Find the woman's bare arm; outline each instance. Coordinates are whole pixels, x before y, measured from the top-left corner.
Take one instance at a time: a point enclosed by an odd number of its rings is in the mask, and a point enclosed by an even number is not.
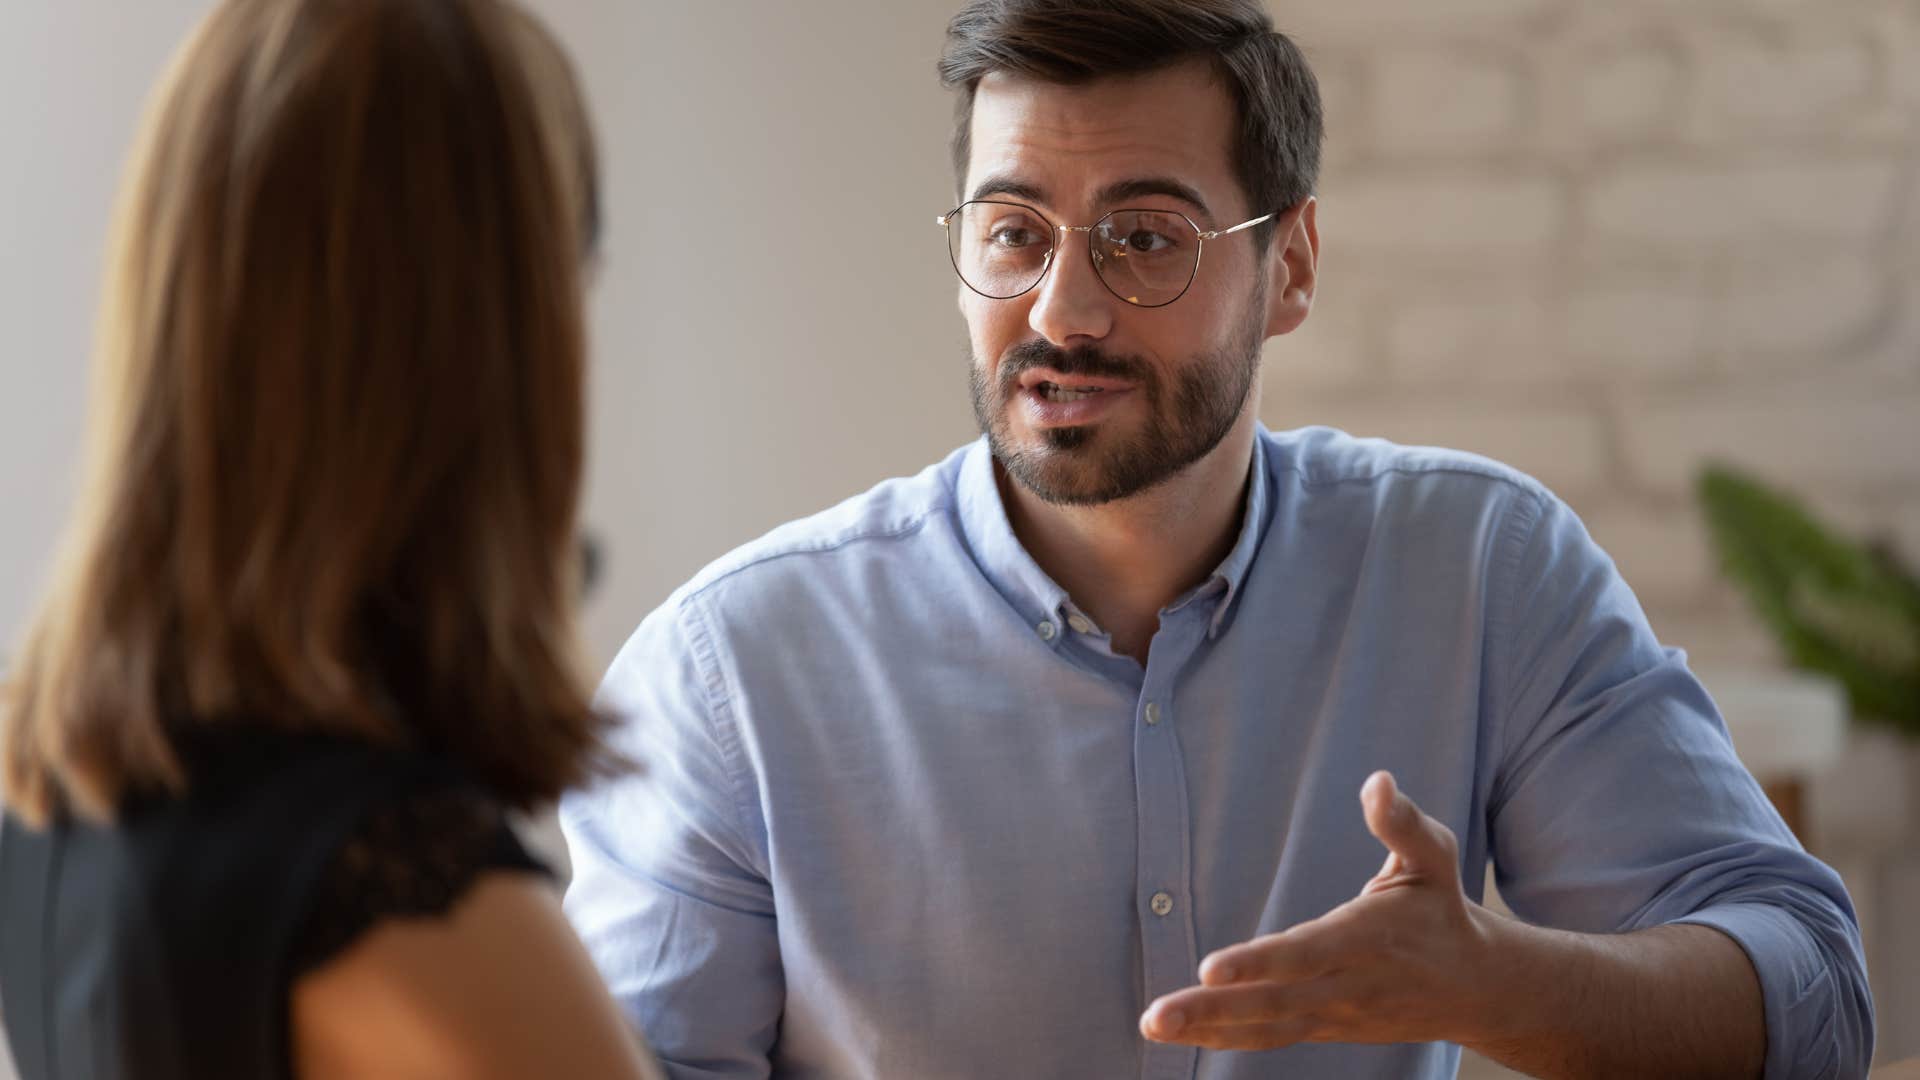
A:
[[[291,1040],[296,1074],[304,1080],[379,1077],[519,1078],[528,1076],[657,1077],[637,1036],[625,1022],[544,881],[526,874],[490,873],[479,878],[445,918],[395,918],[381,922],[326,965],[301,978],[293,987]]]

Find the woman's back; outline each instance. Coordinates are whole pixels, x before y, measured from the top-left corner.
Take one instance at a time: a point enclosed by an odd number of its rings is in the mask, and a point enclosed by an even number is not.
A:
[[[27,1076],[288,1076],[290,982],[327,947],[315,940],[348,915],[320,888],[370,809],[456,785],[429,761],[381,752],[350,740],[238,732],[202,737],[184,753],[191,786],[187,797],[138,799],[111,827],[65,819],[44,830],[27,829],[10,816],[0,843],[0,992],[19,1065]]]
[[[0,996],[25,1080],[135,1076],[640,1075],[640,1052],[540,878],[502,823],[503,808],[535,806],[621,765],[588,701],[576,644],[576,514],[584,444],[585,340],[582,283],[598,223],[593,146],[576,84],[559,46],[512,0],[220,0],[170,67],[150,107],[115,217],[94,381],[87,477],[52,581],[0,695],[0,783],[8,811],[0,854]]]
[[[172,1078],[364,1075],[368,1065],[403,1073],[407,1057],[425,1071],[448,1073],[449,1055],[479,1043],[445,1038],[392,1005],[425,989],[405,983],[474,978],[509,937],[540,938],[538,900],[547,879],[513,834],[500,804],[443,760],[328,736],[231,729],[180,740],[191,783],[187,797],[138,799],[111,827],[69,820],[35,831],[8,817],[0,843],[0,993],[18,1066],[27,1078]],[[556,1054],[576,1051],[595,1002],[575,1002],[588,1016],[560,1016],[543,1030],[529,1011],[555,991],[549,986],[515,1011],[545,1072]],[[440,963],[355,964],[371,938],[399,924],[424,937],[440,936],[451,953]],[[474,902],[519,911],[502,933],[472,923]],[[564,965],[567,941],[537,952],[540,962]],[[514,972],[513,984],[540,980],[539,970]],[[619,1046],[596,1050],[617,1065]],[[494,1047],[491,1067],[508,1065]]]

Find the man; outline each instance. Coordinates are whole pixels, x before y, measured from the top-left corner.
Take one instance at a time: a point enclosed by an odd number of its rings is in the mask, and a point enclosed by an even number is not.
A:
[[[1261,342],[1303,324],[1316,288],[1319,105],[1308,65],[1252,0],[975,0],[951,23],[942,74],[963,98],[955,151],[963,205],[942,217],[971,344],[972,392],[984,439],[923,472],[777,531],[706,569],[644,622],[609,672],[601,695],[648,771],[570,800],[562,813],[577,870],[567,907],[614,991],[680,1077],[1400,1077],[1452,1075],[1462,1043],[1524,1070],[1553,1075],[1861,1075],[1871,1053],[1871,1012],[1853,913],[1836,875],[1802,852],[1732,753],[1722,722],[1678,654],[1659,648],[1627,588],[1566,507],[1530,479],[1473,456],[1352,439],[1327,429],[1271,434],[1256,423]],[[1477,903],[1489,860],[1520,923]]]

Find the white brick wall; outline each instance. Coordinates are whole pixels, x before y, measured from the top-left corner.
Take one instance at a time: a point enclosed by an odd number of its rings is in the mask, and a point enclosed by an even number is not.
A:
[[[1519,56],[1441,49],[1407,49],[1382,55],[1372,67],[1372,131],[1382,146],[1396,153],[1452,155],[1500,150],[1512,143],[1522,130],[1528,107],[1527,74]]]
[[[1673,45],[1656,37],[1610,44],[1585,56],[1568,89],[1579,124],[1577,135],[1584,135],[1598,145],[1644,141],[1664,133],[1679,119],[1672,106],[1680,99],[1687,73],[1684,55]]]
[[[1897,550],[1905,555],[1908,567],[1920,567],[1920,561],[1911,553],[1920,552],[1920,507],[1910,507],[1903,509],[1897,518],[1893,521],[1890,531]]]
[[[1366,171],[1338,185],[1325,185],[1320,222],[1324,243],[1339,243],[1381,258],[1424,257],[1452,262],[1458,253],[1469,252],[1502,259],[1544,255],[1563,238],[1569,201],[1557,178],[1540,170],[1504,170],[1494,175],[1480,170],[1439,168],[1417,171]]]
[[[1478,290],[1460,295],[1435,294],[1401,301],[1384,309],[1387,369],[1394,378],[1407,383],[1458,384],[1464,381],[1514,382],[1553,381],[1567,376],[1562,356],[1551,347],[1551,336],[1561,321],[1552,298],[1522,287],[1507,295]]]
[[[1662,638],[1717,666],[1777,662],[1777,648],[1717,571],[1691,492],[1696,474],[1709,458],[1745,465],[1804,494],[1848,530],[1886,536],[1920,566],[1920,2],[1911,0],[1376,0],[1272,0],[1276,17],[1325,72],[1330,139],[1321,222],[1325,264],[1315,313],[1301,334],[1270,345],[1263,416],[1271,426],[1326,422],[1361,433],[1476,450],[1535,473],[1570,500],[1631,581]],[[1920,900],[1887,884],[1897,873],[1860,870],[1863,904],[1889,910]],[[1920,1055],[1920,1025],[1883,1014],[1883,1052]],[[1920,1001],[1920,961],[1885,971],[1887,1000]]]
[[[1809,257],[1784,252],[1741,261],[1728,268],[1724,294],[1713,306],[1710,321],[1714,328],[1711,344],[1738,372],[1740,365],[1765,363],[1793,370],[1804,366],[1808,356],[1842,357],[1861,353],[1885,331],[1880,322],[1887,313],[1889,296],[1898,283],[1878,256],[1857,251]]]
[[[1537,473],[1590,516],[1658,621],[1723,640],[1743,640],[1713,629],[1746,622],[1740,602],[1716,582],[1689,491],[1699,466],[1712,457],[1749,465],[1836,510],[1867,503],[1885,508],[1872,522],[1920,555],[1920,380],[1920,4],[1907,0],[1630,0],[1599,6],[1557,0],[1275,0],[1275,15],[1328,74],[1329,165],[1322,184],[1322,292],[1307,329],[1270,347],[1265,417],[1271,425],[1329,421],[1369,434],[1473,448]]]
[[[1584,222],[1594,239],[1682,251],[1698,251],[1708,245],[1735,241],[1792,240],[1847,244],[1864,243],[1883,233],[1897,204],[1900,161],[1868,157],[1810,157],[1801,152],[1775,152],[1753,159],[1709,163],[1691,160],[1633,159],[1603,174],[1587,193]]]
[[[1271,5],[1284,28],[1308,41],[1377,38],[1382,35],[1451,33],[1465,30],[1535,24],[1568,7],[1568,0],[1401,0],[1392,3],[1384,0],[1288,0]]]
[[[1643,598],[1676,598],[1694,602],[1710,595],[1715,588],[1715,565],[1702,522],[1680,503],[1670,504],[1666,513],[1649,512],[1643,506],[1602,504],[1586,513],[1583,518],[1591,535],[1613,558],[1618,568]]]
[[[1828,121],[1853,116],[1874,103],[1879,58],[1866,29],[1841,19],[1839,32],[1800,33],[1757,30],[1723,32],[1716,46],[1704,50],[1699,76],[1702,107],[1707,116],[1760,138],[1815,131]]]
[[[1575,407],[1510,404],[1497,423],[1489,423],[1489,408],[1482,402],[1463,397],[1437,398],[1428,393],[1334,397],[1313,394],[1280,401],[1270,389],[1263,414],[1269,425],[1280,428],[1326,423],[1357,435],[1388,437],[1410,444],[1452,447],[1486,455],[1525,470],[1563,494],[1602,491],[1609,471],[1603,417]]]
[[[1698,273],[1644,270],[1594,278],[1578,286],[1567,311],[1559,346],[1593,381],[1648,385],[1692,378],[1704,369],[1706,329],[1709,314],[1704,276]]]
[[[1631,475],[1645,485],[1668,493],[1683,493],[1693,481],[1697,464],[1710,458],[1740,462],[1774,478],[1813,492],[1850,486],[1888,490],[1911,489],[1920,478],[1920,388],[1822,398],[1814,409],[1805,397],[1817,384],[1787,395],[1758,399],[1661,395],[1638,404],[1622,416],[1622,446]]]

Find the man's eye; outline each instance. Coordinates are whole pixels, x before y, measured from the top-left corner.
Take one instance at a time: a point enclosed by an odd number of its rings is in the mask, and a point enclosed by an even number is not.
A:
[[[1172,239],[1163,234],[1142,229],[1138,229],[1125,236],[1125,245],[1129,251],[1143,254],[1157,252],[1172,246]]]
[[[1037,236],[1034,230],[1021,226],[1005,226],[995,228],[989,235],[990,241],[999,246],[1012,248],[1025,246],[1036,242]]]

